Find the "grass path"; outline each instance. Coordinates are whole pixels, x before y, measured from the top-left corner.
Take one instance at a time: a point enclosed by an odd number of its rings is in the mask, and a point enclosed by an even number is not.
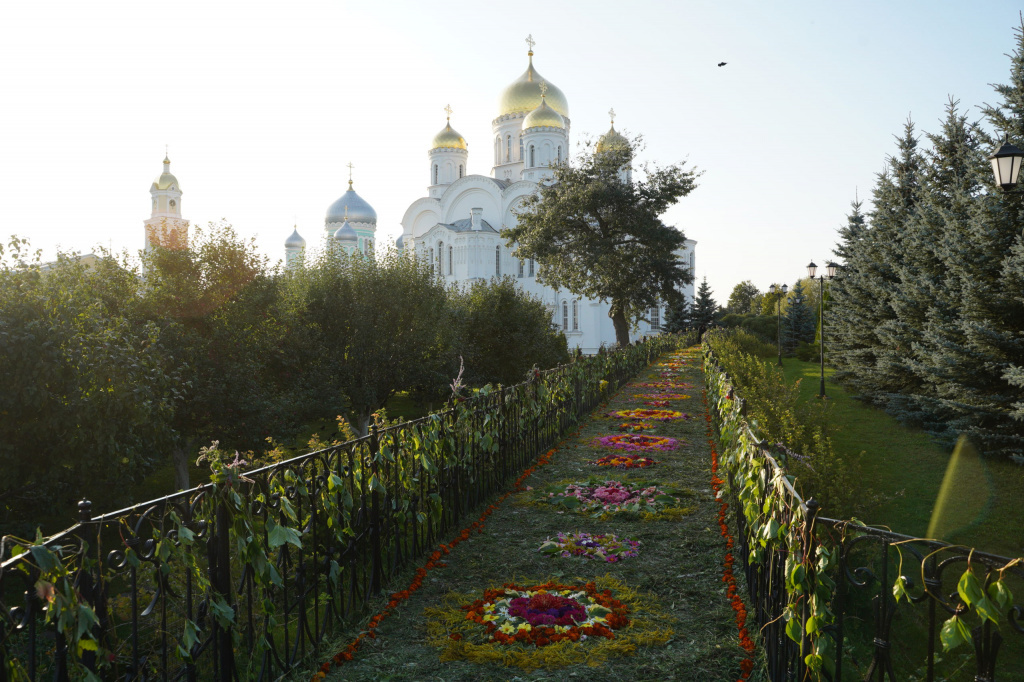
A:
[[[367,681],[402,680],[482,681],[487,680],[738,680],[744,652],[738,645],[737,630],[721,578],[725,547],[716,522],[717,505],[710,488],[710,454],[706,439],[701,398],[703,383],[698,358],[691,357],[675,378],[658,376],[671,368],[653,366],[623,388],[558,446],[548,463],[523,482],[533,490],[522,490],[498,505],[481,529],[443,558],[446,565],[427,572],[422,587],[378,625],[376,639],[365,639],[353,660],[331,670],[326,679]],[[428,608],[439,605],[446,595],[500,586],[504,583],[587,582],[607,575],[650,597],[670,616],[673,633],[664,646],[639,646],[634,655],[611,658],[595,668],[579,663],[556,669],[526,669],[499,664],[440,660],[439,649],[427,643]],[[605,521],[533,501],[541,487],[584,480],[593,476],[624,481],[647,481],[678,491],[686,515],[644,521],[635,514],[618,514]],[[588,462],[614,451],[594,446],[594,439],[616,433],[612,429],[623,420],[606,418],[609,411],[646,407],[634,395],[667,391],[691,396],[670,402],[668,409],[689,413],[692,419],[661,422],[649,433],[686,441],[678,450],[643,454],[660,461],[655,467],[633,470],[596,467]],[[561,532],[612,533],[641,540],[640,556],[613,563],[545,555],[537,551],[541,544]],[[366,625],[369,618],[340,636],[334,647],[324,647],[323,660],[346,647]],[[397,577],[387,592],[403,590],[414,577],[412,571]],[[636,385],[659,381],[685,382],[689,386],[664,389]],[[293,678],[308,680],[318,669],[314,667]]]

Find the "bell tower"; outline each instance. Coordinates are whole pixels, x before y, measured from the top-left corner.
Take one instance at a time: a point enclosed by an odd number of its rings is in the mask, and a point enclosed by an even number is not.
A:
[[[188,244],[188,221],[182,218],[181,209],[181,200],[182,192],[175,176],[171,174],[169,157],[165,154],[162,173],[151,185],[152,210],[150,218],[144,221],[145,233],[145,248],[148,252],[155,246],[175,249],[186,248]]]

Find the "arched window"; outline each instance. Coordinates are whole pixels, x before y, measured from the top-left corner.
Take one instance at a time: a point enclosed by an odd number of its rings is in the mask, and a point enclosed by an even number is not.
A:
[[[462,178],[464,173],[464,168],[463,164],[460,164],[459,167],[459,178]]]
[[[523,160],[524,155],[523,152],[523,143],[522,136],[520,133],[519,138],[519,155],[518,159],[521,163]]]
[[[534,261],[533,259],[529,259],[528,264],[528,275],[531,277],[535,276],[534,275]]]
[[[562,300],[562,326],[563,330],[568,331],[569,327],[568,309],[568,305],[566,300]]]
[[[512,136],[508,135],[506,141],[506,162],[509,162],[511,159],[511,137]]]
[[[448,274],[451,275],[453,274],[453,247],[450,245],[448,248]]]
[[[661,326],[660,317],[660,306],[653,306],[650,311],[650,324],[652,330],[660,330]]]
[[[529,167],[535,167],[535,148],[532,144],[529,149]]]
[[[434,263],[434,250],[432,247],[430,250],[430,271],[432,276],[435,272]]]
[[[500,246],[496,246],[495,257],[495,261],[496,271],[495,269],[496,276],[501,276],[501,251]]]
[[[443,241],[439,241],[437,247],[437,271],[438,275],[443,275],[444,271],[442,266],[444,250]]]
[[[495,156],[495,163],[499,164],[501,160],[500,157],[500,136],[497,136],[495,140],[494,154]]]
[[[562,149],[560,145],[557,148],[557,161],[560,165],[562,161]]]
[[[695,272],[695,252],[691,252],[689,260],[691,273]]]
[[[524,274],[524,261],[523,259],[519,259],[518,268],[518,276],[519,278],[523,278]]]
[[[437,164],[434,164],[433,183],[434,185],[438,184],[439,172],[439,168]]]
[[[573,331],[578,331],[579,327],[579,321],[578,300],[573,299],[572,304],[572,327]]]

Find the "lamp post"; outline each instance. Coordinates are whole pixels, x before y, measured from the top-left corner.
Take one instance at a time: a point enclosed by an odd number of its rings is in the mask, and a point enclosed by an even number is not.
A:
[[[780,287],[777,287],[774,283],[769,287],[771,294],[781,293],[780,297],[776,299],[777,307],[777,332],[778,360],[777,364],[780,368],[783,366],[782,357],[781,334],[781,297],[787,293],[788,289],[788,285],[784,284]]]
[[[831,280],[835,275],[838,269],[838,265],[833,262],[829,261],[826,266],[826,273],[818,277],[819,281],[819,325],[820,347],[820,383],[819,398],[826,398],[825,388],[824,367],[824,326],[823,311],[824,289],[824,280],[826,276]],[[807,267],[809,277],[813,280],[817,272],[817,265],[812,261]]]
[[[1007,134],[1001,147],[989,158],[991,163],[996,182],[1006,193],[1016,188],[1024,156],[1024,152],[1008,142]]]

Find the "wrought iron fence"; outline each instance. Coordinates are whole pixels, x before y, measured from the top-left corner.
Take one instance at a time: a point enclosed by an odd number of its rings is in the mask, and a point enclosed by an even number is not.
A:
[[[515,475],[609,394],[676,340],[659,336],[633,347],[587,358],[536,375],[524,384],[482,392],[431,416],[372,432],[365,437],[248,472],[214,452],[212,483],[95,517],[87,500],[79,504],[79,523],[44,541],[27,543],[5,537],[0,545],[0,682],[23,679],[200,680],[274,679],[293,668],[320,645],[330,630],[364,613],[367,602],[381,592],[388,578],[425,552],[437,546],[468,512],[507,487]]]
[[[982,682],[995,681],[998,660],[1003,679],[1024,679],[1024,637],[1008,642],[1006,636],[1024,634],[1024,611],[1012,595],[1024,589],[1023,562],[970,548],[896,533],[857,522],[823,517],[816,499],[803,500],[784,464],[792,453],[783,445],[761,439],[746,418],[746,404],[709,345],[704,346],[709,405],[720,437],[737,531],[737,554],[744,568],[751,605],[772,680],[924,680],[971,679]],[[944,651],[943,640],[957,646]]]

